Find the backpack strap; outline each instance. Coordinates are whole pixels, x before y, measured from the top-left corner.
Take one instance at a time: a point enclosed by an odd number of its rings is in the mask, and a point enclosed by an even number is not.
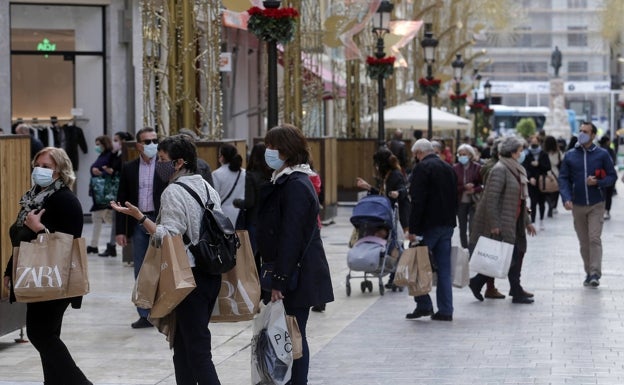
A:
[[[206,187],[207,196],[207,200],[206,204],[203,203],[200,198],[198,194],[191,188],[187,185],[181,182],[174,182],[174,184],[179,185],[185,189],[197,202],[200,206],[201,207],[205,210],[207,206],[212,208],[213,204],[210,198],[208,188]],[[187,233],[183,234],[183,241],[186,245],[191,243],[191,239],[185,234]]]

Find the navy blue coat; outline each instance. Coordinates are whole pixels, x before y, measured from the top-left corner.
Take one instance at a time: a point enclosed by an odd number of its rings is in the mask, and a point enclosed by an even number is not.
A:
[[[274,262],[274,276],[283,277],[284,281],[272,279],[272,288],[283,292],[285,306],[291,308],[312,306],[333,301],[334,297],[329,268],[318,228],[317,217],[319,213],[319,204],[317,196],[307,174],[300,172],[295,172],[278,178],[275,184],[270,183],[262,187],[260,196],[257,229],[257,243],[260,256],[264,262]],[[286,283],[295,272],[297,264],[305,250],[303,257],[296,288],[292,291],[288,291]]]

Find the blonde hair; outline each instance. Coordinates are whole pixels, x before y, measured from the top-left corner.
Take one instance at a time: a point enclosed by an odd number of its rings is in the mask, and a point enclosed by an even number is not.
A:
[[[76,179],[72,163],[64,149],[53,147],[45,147],[37,153],[34,157],[32,161],[32,167],[35,167],[35,163],[38,158],[42,155],[48,153],[53,160],[56,164],[59,176],[63,182],[67,187],[71,188],[74,183]]]

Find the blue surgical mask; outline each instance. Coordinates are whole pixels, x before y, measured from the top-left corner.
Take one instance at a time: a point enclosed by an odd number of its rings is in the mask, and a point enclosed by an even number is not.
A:
[[[150,159],[154,158],[156,156],[157,152],[157,144],[152,143],[148,145],[143,145],[144,148],[143,152],[146,157]]]
[[[101,154],[103,151],[101,146],[97,145],[96,145],[94,149],[97,154]]]
[[[32,179],[35,184],[41,187],[47,187],[52,184],[54,180],[53,175],[54,170],[40,167],[35,167],[32,172]]]
[[[584,132],[580,132],[578,136],[578,142],[582,145],[584,145],[590,142],[591,138],[592,137],[588,134]]]
[[[526,157],[526,151],[522,151],[519,158],[517,160],[521,165],[524,161]]]
[[[458,157],[458,161],[463,165],[464,165],[468,164],[469,160],[469,157],[465,155],[461,155],[459,156]]]
[[[277,170],[283,167],[284,163],[284,161],[279,158],[279,151],[277,150],[270,149],[266,148],[264,156],[266,162],[269,167],[275,170]]]

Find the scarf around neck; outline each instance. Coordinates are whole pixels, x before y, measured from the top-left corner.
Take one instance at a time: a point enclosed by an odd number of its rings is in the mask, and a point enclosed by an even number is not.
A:
[[[19,227],[23,227],[27,214],[31,211],[41,209],[46,199],[53,194],[65,186],[65,185],[60,177],[50,185],[38,191],[39,186],[35,185],[22,196],[19,203],[21,207],[20,211],[18,214],[16,222]]]
[[[517,179],[521,186],[520,193],[522,200],[526,200],[528,196],[528,180],[525,168],[516,160],[510,157],[500,157],[499,160],[514,176]]]

